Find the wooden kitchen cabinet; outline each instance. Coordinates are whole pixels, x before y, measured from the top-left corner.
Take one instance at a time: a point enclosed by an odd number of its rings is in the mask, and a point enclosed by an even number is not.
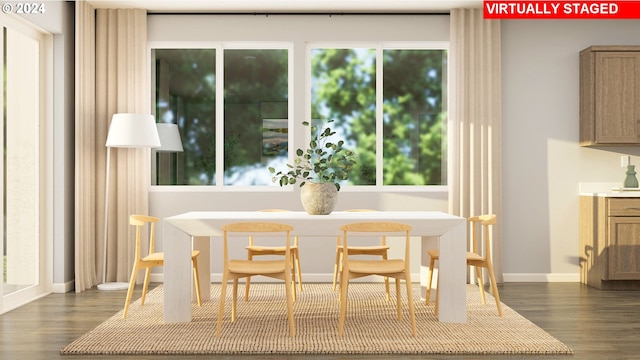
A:
[[[580,146],[623,145],[640,145],[640,46],[592,46],[580,51]]]
[[[580,263],[581,271],[580,276],[581,282],[602,290],[640,290],[640,198],[626,197],[622,198],[593,196],[580,196]]]

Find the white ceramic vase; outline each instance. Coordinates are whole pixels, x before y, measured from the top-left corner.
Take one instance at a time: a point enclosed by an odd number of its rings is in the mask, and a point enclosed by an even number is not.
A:
[[[308,214],[315,215],[326,215],[331,213],[336,205],[338,192],[336,186],[332,183],[322,183],[306,182],[301,188],[301,200],[303,207]]]

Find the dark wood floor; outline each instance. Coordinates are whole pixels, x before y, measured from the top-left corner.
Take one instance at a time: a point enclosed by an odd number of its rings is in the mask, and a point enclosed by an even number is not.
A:
[[[575,350],[575,355],[551,356],[402,356],[403,359],[500,359],[554,360],[559,359],[601,360],[606,359],[640,359],[640,291],[601,291],[575,283],[507,283],[499,287],[503,302]],[[129,356],[59,356],[60,349],[81,335],[99,324],[121,309],[125,295],[124,291],[99,291],[94,289],[81,293],[54,294],[0,316],[0,359],[6,360],[95,359],[134,359],[138,360],[215,359],[288,359],[311,358],[315,360],[352,359],[384,359],[390,356],[334,356],[330,355],[316,356]],[[133,297],[139,297],[139,289]]]

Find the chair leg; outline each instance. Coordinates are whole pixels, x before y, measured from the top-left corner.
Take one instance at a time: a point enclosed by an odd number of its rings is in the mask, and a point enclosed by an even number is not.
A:
[[[474,266],[475,268],[478,281],[478,284],[480,292],[482,303],[484,306],[486,303],[486,299],[484,291],[484,285],[482,275],[482,270],[480,266]]]
[[[295,253],[295,264],[297,275],[298,287],[300,292],[304,291],[303,290],[302,285],[302,277],[301,272],[300,261],[299,250],[296,250]]]
[[[429,305],[432,285],[433,271],[435,263],[435,259],[431,258],[427,277],[428,281],[426,293],[426,302],[425,300],[426,305]]]
[[[347,279],[348,274],[341,270],[340,291],[340,314],[338,336],[342,338],[346,318],[347,304],[348,282],[348,277]]]
[[[386,301],[389,302],[390,302],[390,292],[389,279],[390,278],[386,277],[384,279],[385,285],[386,297]]]
[[[290,262],[291,266],[289,268],[290,272],[288,273],[290,274],[289,278],[290,278],[288,283],[291,287],[293,291],[293,299],[294,303],[297,300],[296,287],[295,262],[295,256],[293,252],[291,252],[291,257]]]
[[[202,306],[201,294],[200,289],[200,281],[199,277],[198,268],[197,258],[193,256],[192,260],[194,273],[194,278],[195,286],[197,301],[198,306]]]
[[[134,265],[131,275],[131,276],[127,293],[123,314],[123,318],[127,319],[126,318],[128,311],[128,309],[134,288],[135,286],[136,276],[138,269],[136,265]]]
[[[386,301],[389,302],[390,302],[390,294],[389,279],[388,277],[384,277],[385,286],[386,294]],[[383,259],[386,260],[387,260],[387,252],[385,251],[382,255]]]
[[[226,290],[228,279],[228,274],[225,272],[222,279],[221,286],[221,290],[219,304],[219,310],[217,324],[216,337],[220,337],[221,333],[224,311],[226,296]]]
[[[334,266],[333,283],[333,291],[335,291],[338,277],[338,274],[341,268],[342,256],[342,248],[336,248],[336,257]]]
[[[246,281],[245,290],[245,302],[247,302],[249,298],[249,294],[251,277],[249,276],[250,277],[246,277],[245,283]],[[252,260],[253,256],[253,255],[249,250],[248,255],[248,260]]]
[[[295,282],[291,287],[287,285],[285,286],[285,290],[287,301],[287,313],[289,322],[290,334],[291,337],[295,337],[295,324],[293,310],[293,303],[296,289],[295,288]],[[290,271],[285,271],[284,277],[285,279],[285,284],[291,284],[291,276]]]
[[[487,267],[489,274],[494,298],[495,298],[497,308],[499,316],[502,317],[503,314],[502,311],[500,299],[497,286],[493,269],[491,264],[490,263]]]
[[[405,279],[405,283],[407,288],[407,292],[409,311],[412,328],[412,332],[414,337],[417,335],[415,315],[413,299],[412,292],[412,284],[411,279],[410,272],[406,271],[405,274],[406,278]]]
[[[233,282],[232,299],[232,309],[231,322],[235,322],[236,318],[237,304],[237,298],[238,282],[238,278],[234,278]]]
[[[142,293],[141,298],[141,306],[143,306],[145,302],[147,293],[150,276],[151,268],[149,267],[147,267],[145,273],[145,274]]]
[[[400,286],[400,280],[399,278],[395,278],[396,292],[396,298],[397,316],[398,320],[402,320],[402,307],[401,303]]]

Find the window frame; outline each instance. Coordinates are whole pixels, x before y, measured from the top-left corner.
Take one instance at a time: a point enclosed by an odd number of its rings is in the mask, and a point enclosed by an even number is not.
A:
[[[156,49],[216,49],[216,105],[223,104],[216,107],[216,185],[164,185],[150,184],[150,191],[155,192],[220,192],[293,192],[298,186],[261,185],[247,186],[224,185],[224,50],[261,49],[288,49],[288,74],[289,78],[288,99],[288,133],[289,151],[288,162],[292,163],[295,157],[295,149],[308,142],[311,135],[305,132],[300,120],[295,120],[295,88],[296,82],[294,69],[296,50],[294,42],[284,41],[148,41],[148,60],[150,64],[152,51]],[[310,53],[312,48],[359,48],[366,47],[376,49],[376,57],[381,59],[384,50],[445,50],[449,55],[449,41],[365,41],[359,42],[319,41],[310,41],[305,43],[304,56],[304,104],[304,116],[307,120],[311,115],[311,58]],[[376,140],[376,185],[346,185],[340,188],[342,192],[408,192],[447,193],[449,188],[448,184],[442,185],[382,185],[383,167],[383,138],[377,135]],[[383,61],[376,61],[376,134],[383,134],[382,114],[383,92],[382,94]],[[448,144],[443,149],[442,157],[446,160],[443,172],[448,175],[450,166]],[[448,139],[449,120],[447,116],[443,139]],[[449,109],[448,85],[447,91],[443,96],[443,101]],[[155,150],[151,154],[152,171],[155,171]],[[154,89],[154,75],[150,73],[149,86]],[[155,117],[155,104],[150,104],[151,112]],[[446,70],[446,79],[450,79],[450,66]],[[152,90],[152,100],[155,100],[155,94]],[[299,131],[304,133],[296,137]]]
[[[449,41],[383,41],[379,42],[373,41],[353,42],[319,41],[317,42],[307,42],[305,52],[305,81],[306,87],[305,118],[311,118],[311,50],[319,48],[328,49],[363,48],[375,49],[376,55],[376,60],[382,59],[384,50],[443,50],[449,53]],[[442,185],[383,185],[383,137],[376,135],[376,185],[343,185],[340,191],[351,192],[381,191],[388,192],[448,192],[448,184]],[[383,61],[376,61],[376,134],[383,134]],[[444,173],[449,174],[447,169],[449,165],[447,146],[445,145],[441,156],[446,159]],[[448,93],[449,85],[447,91],[443,96],[443,100],[448,110]],[[448,116],[444,128],[443,140],[447,138]],[[446,70],[446,80],[450,79],[448,66]],[[306,142],[310,138],[310,134],[305,134]]]

